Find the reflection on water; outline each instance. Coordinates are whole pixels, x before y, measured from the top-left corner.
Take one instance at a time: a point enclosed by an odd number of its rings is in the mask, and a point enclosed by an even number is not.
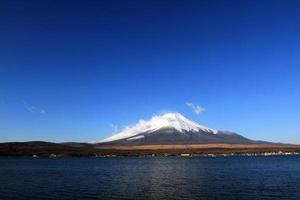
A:
[[[237,157],[215,158],[182,158],[178,157],[148,158],[57,158],[53,159],[47,158],[0,158],[0,199],[125,199],[275,199],[300,199],[300,157],[292,156],[284,157]]]

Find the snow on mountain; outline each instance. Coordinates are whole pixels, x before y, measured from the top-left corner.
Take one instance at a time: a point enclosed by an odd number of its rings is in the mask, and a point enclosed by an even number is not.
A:
[[[150,120],[146,121],[145,120],[141,120],[136,124],[132,126],[128,126],[124,128],[121,132],[101,141],[102,142],[110,142],[122,139],[126,139],[127,138],[130,140],[138,139],[144,137],[144,136],[138,134],[144,133],[147,134],[147,133],[151,133],[157,130],[165,128],[172,128],[184,134],[186,132],[195,132],[202,131],[216,134],[218,131],[214,129],[209,128],[199,124],[198,123],[188,119],[179,113],[165,113],[167,114],[153,116]]]

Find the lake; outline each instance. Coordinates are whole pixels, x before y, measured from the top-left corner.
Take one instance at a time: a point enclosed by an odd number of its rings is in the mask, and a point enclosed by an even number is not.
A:
[[[300,199],[300,156],[270,156],[268,157],[218,157],[212,158],[194,157],[190,158],[176,157],[132,158],[34,158],[0,157],[0,199],[98,199],[223,199]]]

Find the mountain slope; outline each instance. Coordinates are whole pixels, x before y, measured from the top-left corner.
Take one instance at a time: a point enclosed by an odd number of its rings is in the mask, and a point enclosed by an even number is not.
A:
[[[194,132],[203,131],[207,132],[216,133],[217,131],[213,129],[208,128],[190,120],[178,113],[169,113],[159,116],[153,116],[149,121],[141,120],[135,125],[130,127],[127,126],[123,131],[106,139],[100,142],[110,142],[123,139],[130,138],[134,139],[134,136],[138,136],[142,133],[152,133],[158,130],[163,129],[170,128],[175,130],[178,132]]]
[[[211,144],[216,143],[239,144],[251,144],[256,142],[239,135],[235,133],[229,132],[220,131],[201,125],[194,121],[190,120],[178,113],[167,113],[167,114],[152,117],[149,121],[141,120],[135,125],[130,127],[125,127],[125,129],[119,133],[99,142],[104,145],[149,145],[172,144]]]

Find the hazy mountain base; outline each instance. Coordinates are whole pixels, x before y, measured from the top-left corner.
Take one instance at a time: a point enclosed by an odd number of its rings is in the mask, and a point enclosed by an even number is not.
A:
[[[251,140],[236,133],[230,132],[219,131],[216,133],[199,130],[200,131],[183,131],[181,132],[175,129],[171,128],[165,128],[150,132],[143,132],[139,134],[132,137],[127,138],[113,141],[109,142],[100,143],[96,144],[100,146],[106,145],[104,146],[125,146],[150,145],[173,144],[233,144],[272,144],[268,142]]]
[[[300,153],[300,146],[277,144],[189,144],[181,145],[183,144],[173,145],[150,145],[128,146],[102,146],[84,143],[60,143],[38,142],[15,142],[11,143],[0,143],[0,156],[49,156],[53,157],[74,156],[94,156],[123,157],[132,156],[136,157],[153,156],[178,156],[185,154],[204,156],[211,154],[218,155],[230,155],[257,154],[261,154],[271,152],[281,152]]]

